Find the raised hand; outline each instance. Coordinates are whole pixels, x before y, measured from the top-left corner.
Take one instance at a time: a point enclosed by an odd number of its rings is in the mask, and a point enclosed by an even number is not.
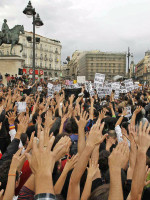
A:
[[[91,158],[89,161],[89,167],[87,167],[88,175],[88,179],[89,177],[93,180],[94,177],[97,171],[98,169],[99,171],[99,163],[98,165],[96,161],[94,162]]]
[[[142,125],[142,122],[140,122],[139,129],[138,142],[137,140],[138,149],[142,150],[146,153],[148,149],[150,146],[150,133],[149,135],[150,131],[150,124],[148,127],[148,122],[145,122],[144,126],[142,128],[143,123]]]
[[[47,175],[51,175],[55,163],[55,159],[56,153],[60,152],[58,151],[59,149],[56,150],[55,153],[51,151],[52,146],[54,142],[55,138],[56,137],[52,136],[48,143],[48,145],[46,148],[44,145],[44,134],[42,131],[39,138],[39,143],[38,145],[37,140],[36,136],[33,140],[33,146],[32,155],[31,155],[28,153],[26,153],[26,156],[29,162],[31,169],[35,176],[37,174]]]
[[[27,116],[25,116],[21,118],[19,124],[18,123],[17,134],[18,132],[21,136],[22,133],[26,133],[26,131],[28,127],[29,120]]]
[[[93,147],[98,144],[102,143],[106,138],[108,135],[109,134],[102,135],[102,131],[104,127],[104,123],[100,124],[100,120],[98,120],[96,124],[94,124],[90,131],[89,135],[86,142],[87,144]]]
[[[136,115],[144,108],[141,106],[137,106],[135,112],[134,110],[134,114],[136,114]]]
[[[118,169],[124,168],[124,167],[128,161],[129,159],[129,148],[127,143],[125,142],[120,142],[110,155],[109,158],[109,167],[112,168],[120,168]]]
[[[73,155],[71,159],[67,159],[67,161],[65,165],[64,170],[65,171],[69,172],[72,168],[73,169],[78,160],[78,154],[74,155]]]
[[[100,120],[104,119],[106,114],[106,112],[107,111],[103,110],[99,113],[99,116]]]
[[[61,151],[56,155],[56,161],[57,161],[63,157],[67,154],[69,153],[70,147],[72,143],[71,140],[68,136],[65,136],[61,138],[55,146],[53,151],[55,151],[59,148],[62,147]]]
[[[79,127],[83,127],[84,129],[88,121],[88,114],[85,110],[84,112],[81,108],[81,111],[79,115],[80,115],[80,119],[78,120],[75,116],[75,120],[78,126]]]
[[[15,112],[9,112],[7,116],[5,116],[9,119],[8,120],[9,125],[13,125],[15,121],[16,117],[16,116]]]
[[[23,148],[20,148],[14,155],[12,159],[12,161],[10,167],[9,173],[11,174],[15,174],[17,170],[20,170],[20,165],[21,167],[24,161],[24,157],[25,156],[21,155],[21,152]]]

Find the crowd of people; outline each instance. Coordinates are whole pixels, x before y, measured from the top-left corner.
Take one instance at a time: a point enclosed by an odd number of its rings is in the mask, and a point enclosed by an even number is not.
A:
[[[5,86],[1,83],[0,90],[0,194],[0,200],[70,200],[150,200],[150,139],[150,88],[144,86],[142,90],[137,89],[125,94],[120,95],[118,99],[114,99],[114,91],[100,100],[95,89],[95,96],[90,96],[84,85],[82,85],[80,93],[77,95],[67,92],[63,86],[60,92],[55,92],[53,96],[48,96],[47,82],[31,84],[28,80],[21,78],[15,79],[15,84]],[[42,91],[36,90],[40,84],[42,87]],[[129,115],[127,107],[131,107],[131,115]],[[25,109],[21,109],[25,104]]]

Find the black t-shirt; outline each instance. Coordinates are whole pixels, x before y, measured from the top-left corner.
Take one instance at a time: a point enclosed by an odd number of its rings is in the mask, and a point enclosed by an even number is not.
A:
[[[32,88],[28,88],[30,89],[25,89],[23,90],[23,94],[27,94],[29,96],[31,93]]]

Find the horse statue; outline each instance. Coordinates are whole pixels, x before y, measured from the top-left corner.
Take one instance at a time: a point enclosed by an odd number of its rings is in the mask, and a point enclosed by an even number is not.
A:
[[[21,47],[20,53],[21,52],[23,51],[23,46],[20,42],[19,44],[19,39],[20,31],[23,35],[25,33],[24,30],[24,26],[22,25],[15,25],[12,29],[9,29],[8,33],[7,31],[7,35],[2,31],[0,31],[0,47],[3,44],[11,44],[11,48],[10,53],[12,56],[12,50],[15,45],[20,45]]]

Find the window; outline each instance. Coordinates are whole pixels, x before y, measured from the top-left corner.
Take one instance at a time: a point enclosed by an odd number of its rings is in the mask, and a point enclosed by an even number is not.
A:
[[[91,66],[93,66],[93,63],[91,63]]]
[[[47,72],[44,72],[44,76],[47,76]]]
[[[51,63],[49,66],[51,70]]]
[[[93,58],[91,56],[91,61],[93,61]]]

